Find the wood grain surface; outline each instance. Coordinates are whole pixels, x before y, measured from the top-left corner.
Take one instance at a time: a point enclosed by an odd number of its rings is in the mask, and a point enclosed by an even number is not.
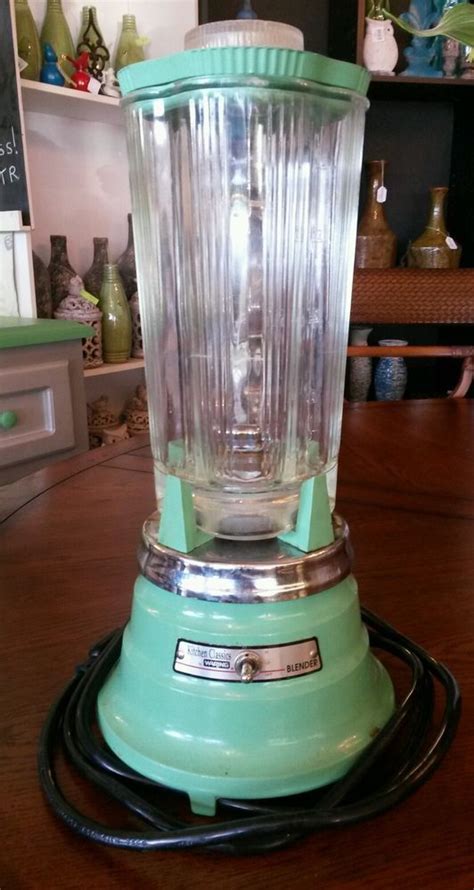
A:
[[[0,890],[28,890],[32,888],[176,890],[307,890],[358,890],[363,887],[378,890],[470,890],[474,885],[474,640],[474,404],[466,400],[348,405],[344,419],[337,508],[350,523],[361,601],[448,663],[461,684],[464,708],[459,733],[448,755],[430,781],[402,805],[375,820],[344,829],[324,831],[275,854],[238,858],[195,852],[134,853],[103,848],[76,837],[59,822],[43,800],[36,774],[36,741],[47,710],[93,642],[127,620],[136,568],[135,553],[143,520],[155,506],[150,449],[139,438],[49,467],[0,491],[4,520],[1,537],[0,700]],[[125,822],[120,810],[61,769],[67,792],[95,818],[107,818],[117,827]]]

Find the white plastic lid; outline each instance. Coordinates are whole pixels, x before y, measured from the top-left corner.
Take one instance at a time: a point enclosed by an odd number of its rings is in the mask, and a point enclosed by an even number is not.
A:
[[[262,46],[283,48],[303,51],[304,47],[304,38],[302,32],[296,27],[281,23],[256,19],[249,20],[226,20],[218,22],[213,22],[199,26],[186,33],[185,38],[185,50],[202,49],[213,47],[231,47]]]

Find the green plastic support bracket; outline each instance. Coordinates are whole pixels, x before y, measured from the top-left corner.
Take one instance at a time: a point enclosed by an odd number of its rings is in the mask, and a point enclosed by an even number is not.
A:
[[[165,546],[184,553],[188,553],[212,538],[197,528],[193,501],[192,486],[188,483],[173,475],[166,475],[165,488],[158,537],[158,541]]]
[[[298,512],[295,529],[279,536],[281,540],[304,552],[310,552],[328,545],[334,541],[334,535],[327,488],[326,475],[320,475],[307,480],[301,486]]]

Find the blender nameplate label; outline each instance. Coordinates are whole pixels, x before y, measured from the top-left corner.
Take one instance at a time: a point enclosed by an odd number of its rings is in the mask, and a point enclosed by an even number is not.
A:
[[[240,647],[231,647],[179,639],[177,644],[174,661],[174,671],[200,678],[230,682],[242,682],[242,663],[249,663],[252,667],[252,682],[266,682],[286,679],[316,672],[322,669],[322,663],[317,638],[311,638],[295,642],[267,647],[256,646]]]

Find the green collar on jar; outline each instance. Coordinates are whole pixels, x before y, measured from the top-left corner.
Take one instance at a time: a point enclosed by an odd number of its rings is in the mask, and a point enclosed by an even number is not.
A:
[[[218,47],[186,51],[158,59],[141,62],[122,68],[117,75],[124,96],[146,89],[157,87],[194,77],[257,76],[306,80],[330,87],[350,90],[365,97],[371,77],[365,68],[348,62],[338,61],[313,53],[280,48],[251,46],[247,47]]]

